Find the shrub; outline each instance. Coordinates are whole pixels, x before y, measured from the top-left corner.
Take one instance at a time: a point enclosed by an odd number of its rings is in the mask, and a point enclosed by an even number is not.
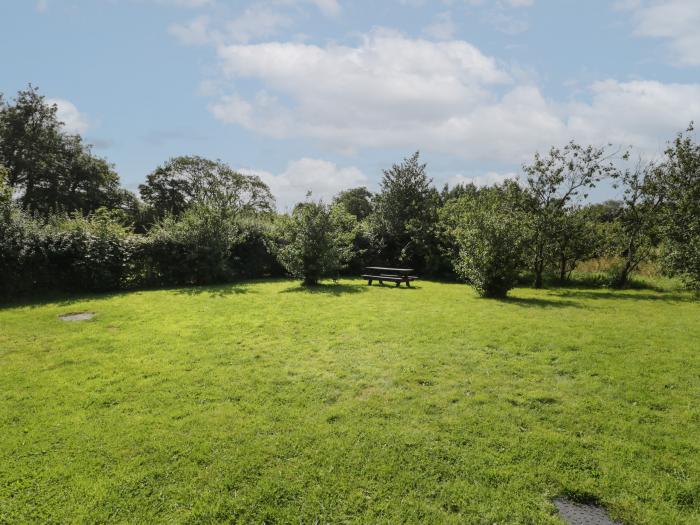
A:
[[[132,242],[126,228],[113,217],[112,213],[105,210],[100,210],[86,218],[77,215],[67,218],[53,219],[46,228],[45,242],[45,251],[52,288],[74,291],[108,291],[120,289],[127,280],[132,251]]]
[[[452,245],[451,255],[455,272],[474,287],[482,297],[505,297],[508,291],[516,285],[519,274],[523,267],[526,242],[523,216],[510,201],[507,186],[481,189],[476,195],[465,195],[449,202],[441,211],[444,230]]]
[[[47,283],[49,275],[45,250],[44,232],[40,224],[12,203],[7,198],[0,202],[0,296],[5,298],[29,292],[44,287]]]
[[[229,218],[203,206],[196,206],[185,211],[179,221],[170,215],[158,223],[151,229],[146,240],[139,247],[141,277],[146,284],[157,285],[172,285],[207,284],[229,280],[235,276],[230,265],[232,248],[237,242],[240,233],[234,222]]]
[[[236,277],[247,278],[269,276],[284,276],[284,270],[274,253],[276,241],[274,225],[269,221],[253,218],[243,218],[235,220],[238,231],[236,242],[231,249],[229,263],[232,272]]]
[[[305,285],[315,285],[323,277],[337,278],[340,271],[350,257],[354,235],[355,219],[340,206],[330,207],[322,203],[308,202],[298,204],[290,217],[282,221],[280,227],[280,246],[278,250],[278,257],[281,264],[293,277],[302,279]]]

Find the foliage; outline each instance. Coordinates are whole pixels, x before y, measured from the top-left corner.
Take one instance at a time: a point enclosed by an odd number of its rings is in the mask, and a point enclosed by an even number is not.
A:
[[[662,179],[661,183],[665,201],[662,230],[664,239],[665,259],[667,267],[671,272],[681,276],[690,288],[700,291],[700,145],[694,140],[692,124],[685,134],[679,134],[667,150],[665,161],[662,167]]]
[[[501,186],[485,189],[450,200],[440,212],[446,234],[452,240],[457,249],[453,256],[453,265],[457,274],[472,285],[482,297],[505,297],[510,289],[514,287],[524,263],[524,254],[526,239],[523,213],[518,210],[517,201],[519,190],[515,182],[509,182]]]
[[[196,156],[174,157],[147,176],[146,183],[138,186],[142,199],[153,208],[155,216],[162,218],[169,214],[179,218],[191,205],[203,205],[220,213],[235,216],[273,211],[274,200],[267,186],[257,176],[240,174],[221,161],[214,161]]]
[[[194,205],[185,210],[179,218],[169,215],[155,225],[149,232],[145,242],[141,244],[139,257],[143,266],[143,279],[147,284],[168,285],[206,284],[226,281],[234,278],[234,272],[230,265],[232,250],[239,240],[239,230],[234,221],[203,205]]]
[[[543,285],[543,275],[546,268],[556,260],[556,239],[563,236],[573,238],[578,232],[576,221],[566,221],[567,209],[578,201],[587,198],[587,192],[603,179],[614,174],[614,167],[605,148],[583,147],[572,141],[563,148],[551,148],[546,157],[536,153],[532,163],[523,167],[526,178],[526,188],[528,198],[524,200],[524,207],[530,217],[531,233],[531,240],[528,245],[530,254],[531,268],[535,277],[534,286],[540,289]],[[576,243],[580,245],[580,238]]]
[[[354,216],[358,221],[362,221],[371,215],[373,211],[372,199],[373,195],[366,187],[358,187],[342,191],[333,199],[333,204],[343,206],[347,212]]]
[[[588,207],[571,207],[564,210],[558,218],[557,227],[552,230],[552,249],[554,261],[557,267],[560,282],[568,281],[572,272],[579,262],[601,256],[602,248],[600,234],[600,229],[595,221],[591,217],[593,213]]]
[[[356,221],[342,206],[329,206],[319,202],[305,202],[297,205],[290,217],[280,221],[280,246],[278,250],[278,259],[290,275],[301,280],[307,285],[315,285],[324,277],[337,278],[340,271],[350,258]]]
[[[376,251],[384,264],[400,264],[410,266],[421,272],[428,272],[438,266],[439,255],[436,230],[439,195],[426,173],[426,165],[420,163],[418,151],[412,156],[384,171],[380,193],[375,196],[375,212],[372,217],[371,228]]]
[[[0,297],[9,297],[32,291],[42,285],[48,277],[48,270],[44,248],[44,233],[40,224],[11,201],[11,188],[6,182],[8,174],[4,167],[0,166]]]
[[[48,271],[53,288],[66,290],[89,291],[108,291],[118,289],[127,282],[132,249],[128,231],[119,221],[119,214],[105,209],[100,209],[86,218],[76,213],[66,218],[54,218],[47,229],[45,250],[49,267]]]
[[[617,288],[625,287],[628,283],[631,274],[638,269],[642,262],[652,260],[659,242],[659,221],[662,210],[663,196],[659,178],[662,172],[652,164],[645,163],[640,160],[633,169],[627,169],[616,177],[623,190],[622,206],[613,221],[607,224],[608,242],[608,249],[612,257],[621,257],[621,261],[610,270],[610,285]]]
[[[80,136],[66,133],[56,115],[57,106],[46,102],[35,87],[30,86],[18,93],[13,104],[5,103],[0,96],[0,161],[9,171],[9,183],[15,192],[20,195],[19,200],[24,209],[46,216],[53,212],[64,212],[81,211],[87,214],[101,207],[119,207],[124,196],[124,190],[120,190],[118,176],[104,159],[94,156],[89,146],[83,143]]]

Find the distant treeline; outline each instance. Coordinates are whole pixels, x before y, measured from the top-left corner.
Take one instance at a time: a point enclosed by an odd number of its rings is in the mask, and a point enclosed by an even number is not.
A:
[[[79,135],[66,133],[52,106],[31,86],[9,102],[0,97],[0,296],[8,297],[51,290],[104,291],[136,287],[206,284],[253,277],[292,275],[310,285],[322,278],[359,273],[365,264],[407,265],[423,275],[458,277],[474,286],[483,296],[503,296],[524,276],[530,276],[534,287],[543,287],[546,277],[566,281],[580,261],[610,256],[615,262],[607,278],[611,287],[624,287],[642,262],[653,261],[668,274],[678,276],[691,288],[700,289],[700,145],[695,141],[692,125],[670,142],[663,158],[655,163],[632,159],[629,152],[572,143],[534,156],[519,179],[481,188],[468,184],[436,189],[417,153],[384,171],[379,191],[375,194],[362,187],[340,192],[329,204],[309,199],[296,205],[290,214],[278,214],[271,191],[258,177],[239,173],[222,162],[189,155],[170,159],[147,176],[137,196],[122,187],[112,165],[94,154]],[[589,192],[605,180],[621,190],[621,200],[591,204]]]

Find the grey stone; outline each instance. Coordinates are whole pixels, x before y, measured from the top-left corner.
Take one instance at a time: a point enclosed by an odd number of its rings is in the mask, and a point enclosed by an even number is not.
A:
[[[78,312],[76,313],[71,313],[59,316],[60,319],[68,322],[83,321],[91,319],[96,315],[92,312]]]
[[[558,498],[553,501],[559,512],[559,514],[564,521],[570,525],[622,525],[618,522],[612,521],[607,515],[605,509],[594,505],[586,504],[581,504],[564,499]]]

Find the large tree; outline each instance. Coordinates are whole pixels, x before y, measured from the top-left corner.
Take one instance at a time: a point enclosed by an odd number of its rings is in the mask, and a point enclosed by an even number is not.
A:
[[[415,152],[412,156],[384,171],[380,192],[375,199],[375,211],[373,215],[373,233],[378,247],[379,255],[385,264],[402,264],[412,266],[421,271],[429,271],[435,267],[438,254],[436,236],[437,213],[439,201],[439,194],[432,184],[432,180],[426,175],[426,165],[420,162],[419,152]]]
[[[666,158],[661,168],[662,186],[665,202],[664,210],[663,233],[665,249],[665,258],[668,268],[674,273],[680,275],[689,286],[700,292],[700,145],[695,141],[693,133],[694,129],[692,123],[686,132],[678,135],[666,151]]]
[[[359,220],[363,220],[371,214],[373,210],[372,203],[372,193],[365,187],[358,187],[342,191],[334,198],[334,204],[343,206],[346,211],[354,216]]]
[[[664,198],[660,178],[661,172],[655,165],[639,160],[635,166],[619,173],[616,184],[621,186],[623,191],[622,204],[613,221],[606,223],[601,226],[606,235],[609,253],[619,260],[612,269],[609,283],[614,287],[621,288],[627,285],[631,274],[638,269],[640,264],[653,258],[660,240],[661,215]]]
[[[119,179],[112,167],[103,159],[93,155],[90,146],[85,144],[79,135],[66,133],[62,124],[57,117],[57,106],[46,102],[35,87],[30,86],[18,93],[13,103],[5,103],[0,96],[0,161],[9,169],[9,183],[24,208],[42,214],[47,214],[53,211],[80,211],[87,213],[103,206],[118,206],[125,193],[119,187]]]
[[[577,235],[577,228],[575,223],[566,220],[567,213],[571,207],[581,203],[598,182],[614,173],[614,166],[610,160],[611,156],[605,148],[598,148],[591,146],[584,147],[572,142],[561,148],[551,148],[547,155],[536,154],[532,163],[523,167],[526,177],[526,188],[528,195],[525,207],[529,216],[531,231],[530,252],[531,268],[534,275],[534,286],[540,289],[543,285],[543,276],[546,269],[556,261],[557,247],[556,239],[566,236],[571,237]]]
[[[202,204],[225,213],[236,215],[248,213],[269,212],[274,209],[274,199],[267,185],[258,176],[244,175],[237,172],[221,161],[215,161],[196,156],[179,156],[171,159],[148,175],[146,183],[138,186],[142,199],[153,208],[156,217],[162,217],[168,214],[179,216],[193,204]]]

